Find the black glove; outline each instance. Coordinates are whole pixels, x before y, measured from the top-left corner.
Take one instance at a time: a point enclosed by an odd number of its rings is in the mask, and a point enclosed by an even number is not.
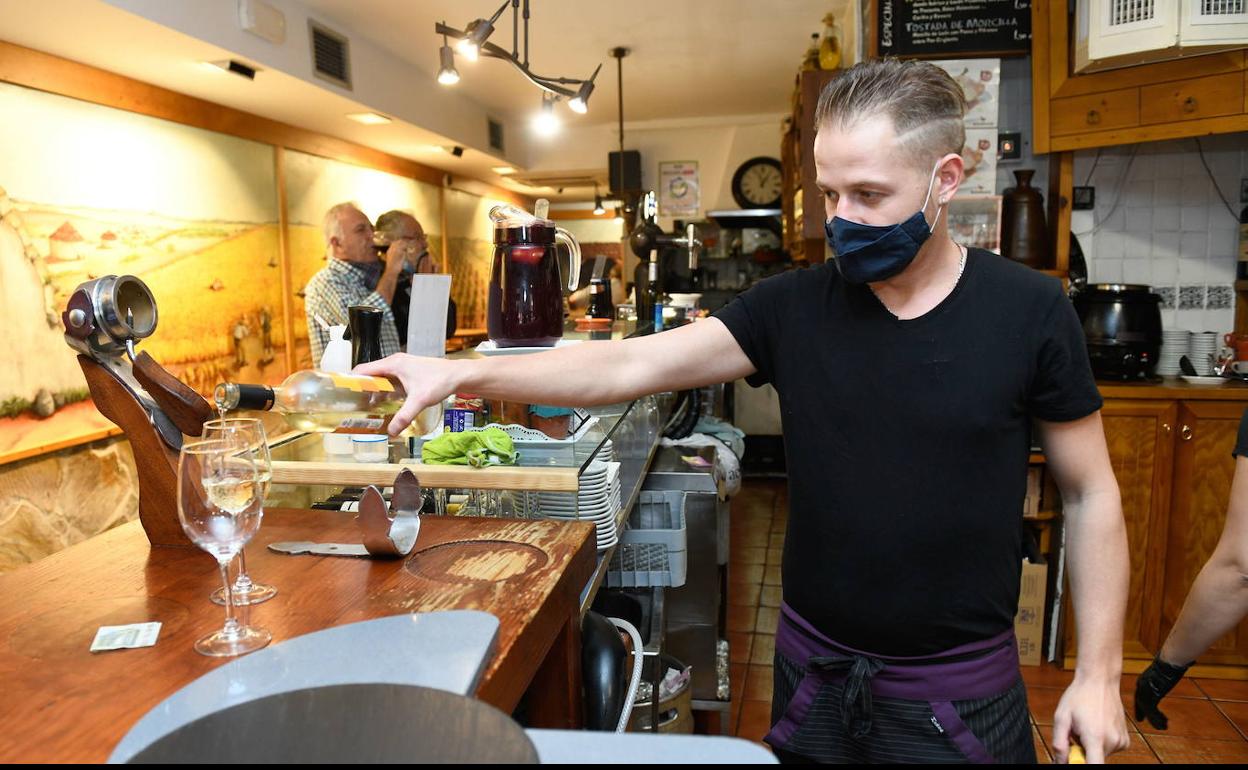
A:
[[[1164,730],[1168,728],[1168,719],[1158,708],[1160,700],[1176,686],[1193,663],[1181,666],[1177,666],[1164,661],[1158,656],[1138,678],[1134,695],[1135,717],[1136,721],[1141,721],[1146,718],[1153,727]]]

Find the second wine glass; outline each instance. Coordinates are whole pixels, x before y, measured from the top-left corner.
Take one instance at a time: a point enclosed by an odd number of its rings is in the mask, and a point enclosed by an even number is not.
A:
[[[208,421],[204,425],[203,436],[204,440],[220,440],[235,446],[240,454],[245,455],[255,465],[259,482],[256,490],[261,508],[268,494],[271,482],[272,466],[267,437],[262,422],[254,418],[227,418]],[[269,600],[277,594],[277,589],[270,585],[254,582],[247,571],[245,549],[240,548],[238,555],[239,569],[232,588],[232,597],[235,605],[253,605]],[[225,593],[222,587],[209,596],[213,603],[225,604]]]

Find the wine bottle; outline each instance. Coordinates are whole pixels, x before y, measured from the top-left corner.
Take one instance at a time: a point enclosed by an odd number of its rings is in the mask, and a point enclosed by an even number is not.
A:
[[[298,430],[311,432],[373,434],[385,433],[390,421],[403,403],[406,395],[402,387],[387,378],[309,370],[292,373],[277,387],[234,383],[221,383],[215,388],[214,399],[219,410],[223,413],[238,409],[269,410],[281,413],[287,423]],[[437,404],[423,410],[400,435],[409,436],[425,435],[439,428],[442,422],[442,404]]]
[[[661,307],[659,303],[658,278],[658,249],[651,249],[648,267],[648,277],[645,292],[646,299],[645,304],[645,310],[648,317],[639,315],[639,323],[651,322],[654,324],[654,331],[661,331]]]

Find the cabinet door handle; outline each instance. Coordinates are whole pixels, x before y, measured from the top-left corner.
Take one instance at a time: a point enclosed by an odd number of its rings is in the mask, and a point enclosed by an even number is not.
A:
[[[1164,433],[1168,436],[1172,434],[1172,426],[1168,423],[1162,423],[1162,429]]]
[[[1181,431],[1181,437],[1183,441],[1190,441],[1193,436],[1193,431],[1191,427],[1187,425],[1183,425]]]
[[[1089,110],[1086,116],[1086,122],[1090,125],[1100,124],[1101,119],[1100,113],[1096,110]]]
[[[1191,113],[1196,111],[1198,106],[1197,99],[1193,96],[1188,96],[1183,103],[1182,108],[1185,113]]]

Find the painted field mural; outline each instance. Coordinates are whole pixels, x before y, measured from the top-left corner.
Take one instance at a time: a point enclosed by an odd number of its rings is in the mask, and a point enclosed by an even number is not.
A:
[[[75,356],[63,341],[60,314],[70,293],[83,281],[109,274],[134,274],[147,283],[159,304],[157,332],[139,346],[176,375],[205,395],[222,379],[277,383],[289,373],[286,366],[274,150],[271,146],[0,83],[0,186],[0,353],[10,365],[0,368],[0,461],[76,441],[114,428],[90,404]]]

